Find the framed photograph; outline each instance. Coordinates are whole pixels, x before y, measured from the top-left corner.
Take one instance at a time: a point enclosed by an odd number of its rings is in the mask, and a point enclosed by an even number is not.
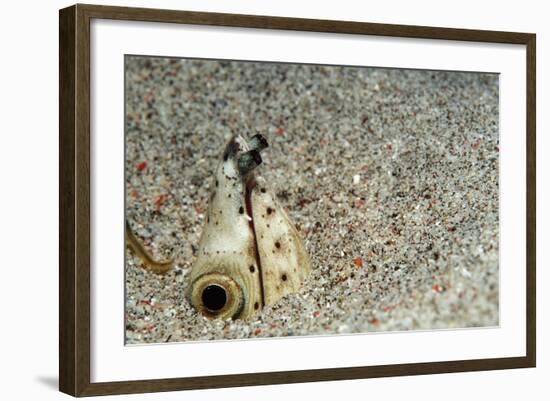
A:
[[[60,391],[76,396],[132,393],[532,367],[536,362],[535,267],[535,34],[274,17],[81,5],[60,10]]]

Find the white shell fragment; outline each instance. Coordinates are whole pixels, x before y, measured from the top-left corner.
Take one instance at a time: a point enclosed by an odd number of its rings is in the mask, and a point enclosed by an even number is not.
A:
[[[234,136],[227,145],[214,177],[205,226],[201,236],[197,258],[190,275],[190,284],[188,294],[191,303],[202,314],[210,318],[236,318],[247,319],[265,306],[276,302],[285,295],[298,290],[311,268],[309,257],[296,229],[283,209],[278,205],[265,180],[255,174],[254,169],[262,162],[260,153],[268,144],[262,136],[256,135],[247,142],[241,136]]]

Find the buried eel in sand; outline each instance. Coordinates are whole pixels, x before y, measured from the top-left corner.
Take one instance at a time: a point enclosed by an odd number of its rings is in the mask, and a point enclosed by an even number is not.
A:
[[[247,319],[266,305],[273,304],[287,294],[297,291],[311,269],[309,257],[297,231],[284,210],[279,206],[264,179],[256,174],[254,170],[262,161],[260,152],[268,146],[266,140],[259,134],[246,141],[240,136],[234,136],[228,143],[215,173],[206,219],[199,245],[198,255],[190,275],[189,298],[192,305],[205,316],[212,318],[234,318]]]
[[[267,305],[273,304],[285,295],[297,291],[311,270],[310,259],[297,231],[287,214],[277,203],[265,180],[254,171],[262,162],[260,152],[268,146],[267,141],[259,134],[247,141],[240,136],[232,136],[223,153],[223,159],[217,167],[212,185],[205,225],[200,239],[197,258],[190,273],[187,297],[195,309],[208,318],[220,318],[247,319]],[[159,274],[168,272],[173,266],[172,260],[160,262],[154,260],[131,231],[127,223],[126,232],[127,244],[142,260],[148,269]]]

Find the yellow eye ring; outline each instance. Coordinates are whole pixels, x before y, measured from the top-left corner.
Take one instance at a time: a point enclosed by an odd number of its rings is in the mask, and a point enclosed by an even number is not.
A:
[[[224,274],[214,272],[200,276],[191,284],[190,299],[191,303],[200,313],[209,318],[237,318],[243,309],[245,299],[242,288],[235,280]]]

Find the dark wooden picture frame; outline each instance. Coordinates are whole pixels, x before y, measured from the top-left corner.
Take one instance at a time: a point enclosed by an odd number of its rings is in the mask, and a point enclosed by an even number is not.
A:
[[[536,80],[536,34],[396,25],[243,15],[84,5],[76,5],[59,11],[60,40],[60,63],[59,78],[60,86],[59,121],[60,125],[59,206],[60,227],[59,346],[59,387],[61,391],[74,396],[85,396],[274,384],[397,376],[534,367],[536,363],[536,161]],[[250,28],[262,28],[286,30],[431,39],[517,44],[526,45],[527,94],[526,143],[527,147],[526,238],[526,356],[517,357],[389,365],[243,374],[113,382],[91,383],[90,377],[90,173],[90,23],[93,18],[103,19],[190,24]]]

